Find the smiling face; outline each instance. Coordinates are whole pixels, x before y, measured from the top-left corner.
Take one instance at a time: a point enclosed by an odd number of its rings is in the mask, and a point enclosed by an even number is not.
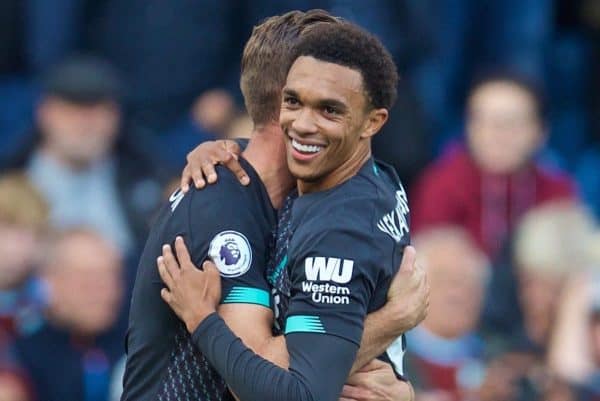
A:
[[[375,134],[387,119],[387,110],[371,108],[364,89],[362,76],[359,71],[338,64],[322,61],[309,56],[301,56],[293,64],[288,74],[286,85],[283,91],[283,100],[280,118],[286,144],[288,166],[291,172],[308,191],[327,189],[338,184],[353,175],[370,155],[370,137]]]

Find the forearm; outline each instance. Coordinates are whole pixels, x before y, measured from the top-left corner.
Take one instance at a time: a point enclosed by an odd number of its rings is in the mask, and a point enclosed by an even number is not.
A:
[[[220,306],[218,312],[227,325],[236,336],[240,337],[244,344],[254,351],[257,354],[280,367],[287,369],[289,365],[289,356],[284,335],[274,336],[271,329],[273,316],[271,311],[254,305],[236,304],[226,304]]]
[[[265,401],[315,401],[332,401],[337,400],[350,365],[355,356],[357,346],[333,336],[320,336],[321,350],[314,347],[314,336],[297,344],[290,342],[290,355],[296,355],[296,358],[291,357],[290,370],[287,371],[256,355],[238,339],[217,314],[211,314],[200,324],[192,336],[193,341],[223,378],[231,389],[242,400],[259,399]],[[338,369],[327,369],[331,362],[332,354],[335,354]]]
[[[286,370],[289,368],[289,354],[285,340],[285,336],[280,335],[278,336],[272,336],[268,338],[263,342],[262,346],[257,349],[256,353],[265,359]]]
[[[351,374],[355,372],[374,359],[384,353],[391,344],[400,334],[396,328],[392,326],[385,310],[383,308],[366,315],[364,330],[357,356],[351,370]]]

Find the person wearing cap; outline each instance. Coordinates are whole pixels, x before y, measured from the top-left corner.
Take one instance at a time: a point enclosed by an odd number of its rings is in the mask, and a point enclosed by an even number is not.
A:
[[[47,200],[50,206],[50,223],[56,228],[84,225],[95,229],[126,252],[135,250],[138,241],[145,237],[147,221],[161,197],[161,182],[155,178],[160,176],[142,150],[142,141],[136,141],[131,131],[124,132],[120,104],[123,88],[116,71],[104,60],[89,56],[77,56],[66,60],[48,71],[42,80],[42,94],[35,111],[35,127],[31,134],[29,143],[1,167],[24,168],[32,182]]]

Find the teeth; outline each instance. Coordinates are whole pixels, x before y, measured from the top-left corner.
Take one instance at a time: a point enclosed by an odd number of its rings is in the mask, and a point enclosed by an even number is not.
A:
[[[292,139],[292,146],[297,150],[304,153],[315,153],[319,152],[322,148],[322,146],[314,145],[305,145],[298,142],[294,139]]]

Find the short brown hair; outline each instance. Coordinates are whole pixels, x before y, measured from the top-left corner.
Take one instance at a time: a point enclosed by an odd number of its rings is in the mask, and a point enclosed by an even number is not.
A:
[[[27,227],[38,231],[42,231],[46,229],[48,224],[49,208],[46,201],[43,197],[33,186],[25,175],[19,172],[12,172],[0,176],[0,223]]]
[[[280,16],[269,17],[259,25],[254,27],[252,34],[246,45],[242,56],[240,85],[244,98],[247,110],[255,125],[278,120],[281,104],[281,91],[285,83],[287,73],[292,61],[293,51],[301,36],[313,26],[323,23],[339,23],[341,20],[320,9],[314,9],[306,12],[292,11]]]

